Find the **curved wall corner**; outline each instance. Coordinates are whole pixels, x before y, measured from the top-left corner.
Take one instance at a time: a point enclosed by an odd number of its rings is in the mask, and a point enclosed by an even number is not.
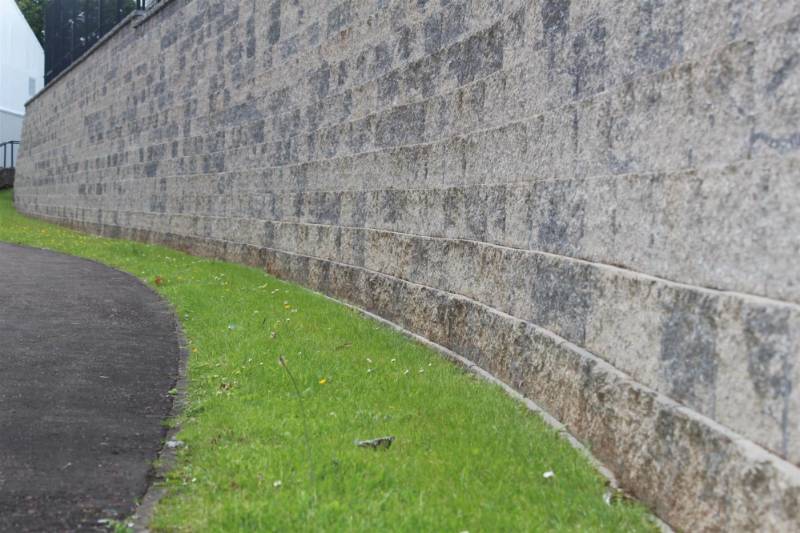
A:
[[[546,408],[616,473],[623,485],[671,525],[688,530],[791,530],[800,528],[800,151],[800,4],[779,0],[641,2],[612,0],[248,1],[173,0],[145,17],[134,18],[28,104],[15,191],[16,206],[25,213],[102,234],[156,241],[199,254],[246,262],[369,310],[472,360]]]

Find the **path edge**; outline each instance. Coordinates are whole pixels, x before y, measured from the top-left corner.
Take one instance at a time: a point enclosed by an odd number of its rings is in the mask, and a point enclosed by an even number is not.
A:
[[[164,420],[175,421],[173,425],[169,427],[163,438],[163,442],[148,476],[148,487],[136,507],[134,513],[124,522],[129,529],[136,533],[148,533],[157,505],[167,493],[167,488],[164,484],[167,474],[176,467],[179,446],[174,447],[166,446],[169,441],[177,441],[176,435],[182,430],[177,418],[183,413],[187,405],[189,342],[185,334],[176,310],[168,300],[159,295],[162,299],[173,311],[179,356],[177,378],[173,386],[175,392],[171,408]]]

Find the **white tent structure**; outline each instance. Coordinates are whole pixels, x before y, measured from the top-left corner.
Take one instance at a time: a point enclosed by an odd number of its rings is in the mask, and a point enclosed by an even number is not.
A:
[[[44,64],[44,51],[14,0],[0,0],[0,143],[12,140],[20,140],[23,118],[25,110],[24,103],[43,87]]]

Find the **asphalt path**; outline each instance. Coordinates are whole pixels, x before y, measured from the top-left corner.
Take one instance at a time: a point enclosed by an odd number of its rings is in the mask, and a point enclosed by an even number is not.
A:
[[[180,352],[175,318],[169,306],[136,278],[93,262],[46,251],[0,244],[0,532],[102,530],[102,520],[127,517],[147,489],[151,467],[165,435],[162,422],[169,413],[173,402],[169,392],[177,380]]]

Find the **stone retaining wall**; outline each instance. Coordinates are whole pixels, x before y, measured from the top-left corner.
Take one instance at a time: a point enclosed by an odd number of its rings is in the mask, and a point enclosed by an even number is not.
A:
[[[800,4],[786,0],[689,0],[668,2],[601,0],[451,0],[247,1],[173,0],[152,15],[133,19],[28,105],[18,169],[15,203],[25,213],[100,233],[162,242],[197,253],[247,262],[374,312],[473,360],[548,409],[615,471],[625,486],[672,525],[692,530],[800,528],[800,170]]]

